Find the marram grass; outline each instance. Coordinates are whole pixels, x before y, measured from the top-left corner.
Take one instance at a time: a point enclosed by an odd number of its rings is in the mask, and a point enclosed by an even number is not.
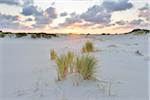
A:
[[[57,66],[58,80],[63,80],[66,76],[67,72],[68,74],[68,69],[72,69],[74,57],[74,53],[69,51],[69,52],[66,53],[61,55],[58,57],[57,56],[56,62]]]
[[[93,52],[94,50],[94,46],[92,42],[88,40],[89,41],[86,41],[82,48],[82,52],[84,53],[89,52]]]
[[[60,81],[65,79],[67,74],[72,73],[80,73],[78,74],[82,75],[83,79],[86,80],[90,80],[95,79],[96,67],[97,62],[96,58],[87,54],[79,56],[80,55],[76,56],[75,56],[73,52],[69,51],[66,53],[64,53],[59,56],[57,56],[56,61],[55,59],[57,65],[57,69],[58,79]]]
[[[56,60],[57,68],[58,80],[63,80],[65,77],[67,70],[67,66],[68,68],[65,55],[64,54],[58,57],[57,58]]]
[[[50,52],[51,60],[55,60],[57,56],[57,54],[55,50],[53,48]]]
[[[74,59],[74,53],[70,51],[68,51],[66,55],[66,58],[68,62],[68,65],[72,64]]]
[[[76,66],[78,73],[79,73],[83,76],[84,80],[88,80],[95,79],[96,67],[97,61],[95,57],[88,55],[83,55],[81,56],[76,58],[75,66]]]

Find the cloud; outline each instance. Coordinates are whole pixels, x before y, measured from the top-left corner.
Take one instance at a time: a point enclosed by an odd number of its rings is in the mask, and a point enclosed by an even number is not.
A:
[[[131,20],[129,23],[128,21],[123,21],[124,22],[126,23],[124,25],[120,25],[115,28],[120,28],[121,29],[122,28],[134,29],[134,28],[148,28],[149,23],[148,22],[146,22],[142,19],[139,18],[138,19]],[[121,21],[122,21],[122,20]]]
[[[64,12],[59,15],[62,17],[64,17],[68,15],[68,13],[66,12]]]
[[[33,19],[32,18],[28,18],[24,21],[33,21]]]
[[[116,21],[115,24],[120,25],[124,25],[128,23],[127,21],[121,20],[120,21]]]
[[[70,12],[70,16],[73,17],[77,15],[76,12],[72,12],[71,14]]]
[[[84,27],[86,28],[94,25],[93,23],[92,23],[87,22],[85,23],[84,23],[79,26]]]
[[[127,26],[134,26],[132,27],[140,26],[145,23],[146,23],[143,19],[137,18],[139,19],[134,19],[130,21],[123,21],[123,20],[115,22],[119,24],[117,25],[124,26],[122,25]]]
[[[0,28],[3,29],[19,29],[28,28],[24,26],[19,24],[19,17],[17,16],[8,15],[2,14],[0,12]]]
[[[0,0],[0,3],[2,3],[10,5],[20,5],[21,1],[20,3],[20,0]]]
[[[45,12],[44,12],[47,17],[52,18],[52,19],[57,18],[57,16],[56,9],[52,7],[50,7],[46,9]]]
[[[38,28],[43,27],[48,24],[52,22],[52,20],[47,17],[43,15],[39,15],[41,16],[37,16],[36,15],[35,20],[36,23],[32,25],[33,27]]]
[[[58,25],[62,26],[60,27],[64,26],[63,27],[71,25],[76,23],[80,23],[82,27],[83,26],[87,26],[91,25],[89,26],[96,24],[106,24],[110,22],[111,14],[104,11],[104,10],[101,6],[95,5],[89,8],[88,9],[88,10],[80,15],[77,15],[77,14],[73,12],[74,13],[71,13],[69,18],[66,18],[65,22]],[[87,25],[86,25],[87,23],[91,23]],[[86,23],[81,23],[84,22]]]
[[[22,10],[20,14],[21,14],[27,17],[27,19],[23,21],[28,22],[30,21],[31,23],[32,21],[36,23],[31,24],[33,25],[31,26],[34,28],[40,27],[44,27],[44,26],[49,24],[50,23],[56,18],[57,18],[57,16],[56,9],[52,7],[50,7],[43,11],[43,10],[34,5],[34,4],[33,0],[0,0],[0,3],[4,3],[10,5],[17,5],[22,6]],[[5,22],[4,21],[8,16],[5,15],[6,18],[5,19],[3,18],[0,19],[1,21],[2,26],[6,26],[11,24],[11,25],[15,27],[16,26],[20,27],[19,22],[16,22],[15,19],[12,19],[13,17],[11,16],[11,22],[9,19],[9,22]],[[34,17],[31,20],[30,16]],[[6,23],[7,25],[5,25],[3,24]],[[2,15],[1,16],[2,18]]]
[[[44,11],[38,9],[36,6],[32,5],[27,5],[29,6],[24,6],[24,7],[21,13],[22,14],[25,16],[32,16],[36,19],[34,20],[35,22],[36,23],[31,26],[33,27],[40,27],[45,25],[49,23],[49,21],[48,16],[46,16],[44,15]]]
[[[144,22],[142,19],[136,19],[132,20],[129,24],[135,26],[137,26]]]
[[[111,0],[105,0],[102,4],[102,5],[108,12],[121,11],[129,9],[133,7],[132,3],[129,2],[129,0],[117,0],[119,1]]]
[[[95,5],[89,8],[84,12],[82,14],[78,15],[74,12],[70,14],[70,17],[66,18],[64,22],[59,24],[58,26],[62,27],[66,27],[74,25],[85,27],[91,26],[91,27],[95,25],[100,26],[109,26],[109,25],[111,22],[111,17],[113,12],[126,10],[131,8],[133,7],[132,3],[129,2],[129,0],[103,0],[103,1],[101,4]],[[35,27],[41,27],[47,25],[48,25],[53,22],[53,20],[57,18],[58,16],[54,7],[50,7],[45,10],[42,10],[38,8],[38,7],[33,4],[34,3],[33,0],[0,0],[0,3],[3,3],[11,5],[22,5],[22,10],[21,14],[28,17],[31,16],[35,17],[32,19],[27,19],[24,21],[33,21],[36,23],[31,26]],[[145,8],[141,9],[139,9],[140,13],[139,16],[145,18],[146,15],[145,10],[148,10]],[[67,12],[63,12],[59,15],[62,17],[67,16],[68,14]],[[119,21],[115,24],[122,25],[126,24],[126,23],[122,21]],[[53,3],[52,5],[54,5]]]
[[[3,21],[12,21],[10,22],[14,21],[17,21],[18,20],[18,16],[14,16],[2,14],[0,12],[0,20]]]
[[[145,22],[144,20],[140,19],[136,19],[132,20],[130,23],[129,21],[128,27],[137,28],[148,28],[149,24],[149,22]]]
[[[75,15],[69,18],[66,18],[64,23],[60,23],[59,26],[62,27],[67,27],[72,25],[76,23],[82,23],[81,19],[80,19],[79,15]]]
[[[33,0],[0,0],[0,3],[11,5],[17,5],[21,6],[21,5],[25,6],[26,5],[33,4]]]
[[[132,8],[133,7],[132,3],[129,3],[129,0],[120,0],[116,1],[112,0],[106,0],[104,1],[103,2],[103,3],[99,5],[95,5],[91,7],[85,12],[82,14],[81,13],[81,18],[85,20],[85,21],[92,22],[96,24],[105,24],[103,25],[110,23],[111,21],[112,12],[119,11],[121,11]]]
[[[43,11],[39,11],[37,7],[32,5],[28,5],[30,6],[25,6],[22,11],[22,14],[26,16],[34,15],[37,16],[41,14],[42,12]]]
[[[67,26],[70,24],[72,24],[77,23],[74,21],[84,21],[88,23],[88,22],[93,24],[90,25],[108,26],[110,24],[111,20],[112,12],[121,11],[129,9],[133,7],[132,3],[129,2],[129,0],[116,0],[118,1],[112,0],[104,0],[101,4],[97,5],[95,5],[87,9],[87,11],[86,11],[80,15],[79,14],[78,18],[74,17],[75,15],[75,13],[71,13],[70,16],[71,16],[70,18],[66,18],[65,22],[59,25],[64,26],[62,25]],[[126,23],[120,22],[116,23],[119,24],[124,24]]]
[[[33,0],[22,0],[23,4],[23,6],[26,6],[33,5],[34,1],[33,3]]]
[[[87,10],[86,12],[81,15],[81,19],[82,18],[86,21],[103,24],[106,24],[111,22],[111,12],[120,11],[132,8],[133,7],[132,3],[129,3],[129,0],[120,0],[116,1],[112,0],[106,0],[100,5],[95,5]]]
[[[91,22],[97,24],[106,24],[110,22],[111,14],[107,12],[100,6],[95,5],[95,6],[92,7],[88,9],[85,13],[81,14],[81,16],[80,17],[86,21]]]
[[[36,23],[32,26],[35,27],[45,27],[43,26],[50,24],[56,17],[57,19],[57,14],[55,8],[51,7],[47,8],[44,12],[43,10],[41,13],[34,16],[35,17],[35,21]]]
[[[34,20],[35,22],[36,23],[31,26],[36,28],[36,27],[40,28],[38,27],[45,27],[43,26],[47,25],[53,21],[53,19],[57,18],[57,16],[56,9],[52,7],[50,7],[45,10],[44,11],[40,9],[36,6],[32,5],[26,5],[28,6],[24,6],[21,13],[22,14],[25,16],[32,16],[36,19]]]
[[[139,15],[138,16],[142,18],[145,18],[148,22],[150,19],[150,9],[148,4],[145,5],[145,6],[139,9]]]

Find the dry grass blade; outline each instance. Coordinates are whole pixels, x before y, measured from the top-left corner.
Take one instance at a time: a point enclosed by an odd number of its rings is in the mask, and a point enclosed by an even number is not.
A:
[[[62,54],[61,56],[57,57],[56,61],[57,67],[58,76],[58,80],[63,80],[65,78],[69,68],[71,69],[73,65],[72,66],[74,58],[74,53],[69,51],[70,52],[65,53],[67,54]]]
[[[55,50],[53,48],[50,52],[51,60],[55,60],[57,58],[57,54]]]
[[[84,55],[80,57],[77,57],[76,62],[76,64],[75,62],[78,71],[83,77],[86,81],[87,80],[94,79],[95,78],[96,68],[97,60],[93,57],[88,55]]]
[[[84,53],[89,52],[93,52],[94,51],[94,47],[92,42],[90,41],[86,41],[86,42],[82,48],[82,52]]]

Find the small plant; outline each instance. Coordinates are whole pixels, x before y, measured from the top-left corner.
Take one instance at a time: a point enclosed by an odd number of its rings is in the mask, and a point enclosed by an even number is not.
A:
[[[57,56],[57,54],[55,50],[53,48],[50,52],[51,60],[55,60]]]
[[[96,78],[95,77],[95,71],[96,67],[95,67],[97,63],[96,57],[95,59],[94,57],[87,55],[82,55],[81,57],[77,57],[76,60],[75,65],[77,69],[78,73],[79,73],[83,76],[84,80],[88,80]]]
[[[31,38],[36,39],[37,38],[36,34],[31,34]]]
[[[56,61],[57,67],[58,76],[58,80],[63,80],[66,76],[66,75],[68,72],[69,67],[70,69],[74,68],[71,66],[73,66],[74,54],[75,53],[68,51],[70,52],[68,52],[65,54],[63,54],[58,57],[57,57]]]
[[[69,50],[67,54],[69,61],[69,63],[73,62],[74,57],[74,53],[70,51]]]
[[[28,35],[25,33],[15,33],[16,37],[18,38],[23,37]]]
[[[5,37],[5,34],[4,33],[0,33],[0,37],[3,37],[1,38]]]
[[[67,67],[66,56],[64,54],[62,55],[59,57],[58,56],[56,60],[57,68],[58,80],[63,80],[65,78],[68,66]]]
[[[63,80],[65,79],[67,74],[69,73],[74,74],[72,73],[77,73],[81,75],[82,76],[84,80],[90,80],[95,79],[96,67],[97,61],[95,57],[89,55],[75,56],[73,52],[69,51],[66,53],[56,57],[57,72],[58,76],[58,80],[61,81],[59,80]]]
[[[89,52],[93,52],[94,51],[94,47],[92,42],[90,41],[85,41],[87,42],[83,45],[82,50],[83,53]]]
[[[82,50],[83,53],[87,52],[85,45],[84,47],[83,45]]]
[[[70,73],[73,73],[75,70],[74,62],[75,58],[75,56],[73,52],[69,51],[68,51],[67,55],[69,67],[68,69]]]

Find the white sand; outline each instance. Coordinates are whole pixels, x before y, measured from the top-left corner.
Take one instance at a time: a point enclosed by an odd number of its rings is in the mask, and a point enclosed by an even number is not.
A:
[[[113,36],[89,36],[88,38],[77,36],[73,36],[69,37],[61,36],[57,38],[53,38],[48,40],[40,39],[31,39],[27,38],[13,39],[5,38],[0,40],[0,100],[148,100],[148,63],[149,59],[148,54],[148,35],[142,35],[138,36],[130,35],[123,35]],[[57,75],[56,74],[56,66],[54,62],[49,59],[49,55],[50,49],[54,49],[60,54],[68,50],[72,50],[76,53],[80,53],[81,48],[83,44],[86,40],[92,40],[96,47],[99,51],[91,53],[99,60],[99,64],[97,66],[97,79],[102,80],[107,82],[105,83],[99,82],[85,81],[81,82],[78,86],[74,86],[69,78],[64,81],[62,82],[56,82]],[[135,53],[138,49],[142,56]],[[109,87],[111,83],[111,94],[109,94]]]

